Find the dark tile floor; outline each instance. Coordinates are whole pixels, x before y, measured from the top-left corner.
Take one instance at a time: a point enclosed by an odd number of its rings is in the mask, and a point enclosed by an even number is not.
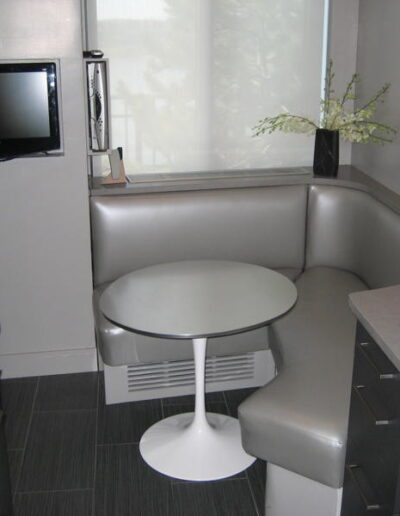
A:
[[[155,472],[142,461],[138,448],[138,443],[143,432],[153,423],[164,417],[193,409],[193,396],[188,396],[107,406],[104,402],[103,374],[85,373],[34,378],[6,380],[1,381],[3,405],[6,416],[6,436],[8,447],[16,516],[237,516],[262,516],[264,502],[265,464],[260,460],[247,470],[229,479],[213,482],[185,482],[171,479]],[[240,401],[249,394],[249,390],[217,392],[207,396],[207,410],[235,415]]]

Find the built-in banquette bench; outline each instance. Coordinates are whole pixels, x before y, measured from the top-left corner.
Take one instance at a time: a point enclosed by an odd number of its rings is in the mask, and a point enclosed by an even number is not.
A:
[[[127,386],[143,381],[143,377],[164,364],[186,364],[190,359],[191,347],[181,341],[154,339],[125,332],[106,321],[98,311],[98,296],[109,282],[132,270],[157,263],[187,259],[226,259],[254,263],[279,270],[296,281],[299,297],[294,310],[267,329],[210,341],[209,356],[220,357],[249,356],[253,353],[272,351],[278,372],[275,378],[244,401],[239,408],[243,445],[248,452],[267,461],[266,512],[267,516],[287,516],[292,514],[312,516],[339,515],[343,479],[355,331],[355,322],[348,307],[348,295],[352,292],[400,283],[400,215],[361,188],[313,181],[307,184],[264,187],[113,196],[92,196],[91,201],[95,295],[94,300],[100,353],[106,365],[106,383],[111,370],[130,365],[134,368],[128,372]],[[149,368],[144,372],[134,369],[138,366]],[[272,378],[271,369],[262,382]],[[242,385],[250,385],[245,377]]]

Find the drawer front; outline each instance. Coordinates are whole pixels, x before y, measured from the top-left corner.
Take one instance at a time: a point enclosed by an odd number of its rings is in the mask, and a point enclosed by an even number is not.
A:
[[[341,516],[372,516],[376,514],[378,516],[391,516],[392,512],[389,507],[386,507],[379,502],[379,500],[362,468],[357,466],[348,466],[346,468],[344,480],[342,506],[341,511]]]
[[[400,375],[398,371],[361,325],[357,326],[357,339],[355,353],[346,464],[358,466],[346,472],[342,516],[354,516],[373,513],[393,515],[398,509],[397,498],[400,456]],[[376,507],[366,510],[365,498],[359,493],[360,485],[366,487],[369,499],[373,500]],[[345,513],[345,506],[350,507],[348,497],[353,497],[353,512]],[[356,498],[361,505],[355,509]],[[361,478],[361,482],[356,482],[355,478]]]
[[[356,355],[362,355],[368,365],[369,377],[370,379],[391,380],[396,380],[400,382],[400,373],[386,355],[376,343],[374,340],[362,326],[359,323],[357,327],[356,346]],[[356,366],[354,369],[354,373],[358,373]],[[365,369],[364,374],[368,371]]]
[[[391,418],[400,420],[400,373],[376,344],[363,329],[364,332],[358,331],[358,339],[355,348],[353,379],[353,386],[361,386],[365,387],[364,392],[367,398],[380,398],[382,401],[382,414],[377,414],[378,417],[386,412]],[[375,408],[379,409],[379,403]]]
[[[380,502],[387,504],[393,504],[395,495],[400,454],[400,427],[398,423],[377,425],[371,410],[367,407],[366,402],[373,406],[374,398],[369,399],[366,393],[361,389],[353,388],[352,392],[349,431],[349,442],[346,463],[351,464],[356,464],[361,467],[370,481],[378,496]],[[361,398],[360,393],[366,400]]]

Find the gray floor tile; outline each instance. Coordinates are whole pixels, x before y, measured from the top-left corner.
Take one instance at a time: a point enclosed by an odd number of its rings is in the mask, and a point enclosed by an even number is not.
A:
[[[2,378],[1,381],[1,383],[27,383],[37,383],[39,377],[37,376],[31,376],[27,377],[19,377],[6,379]]]
[[[257,460],[251,467],[247,469],[247,473],[251,488],[255,501],[260,516],[264,516],[265,506],[265,494],[266,472],[266,462],[258,458]]]
[[[92,490],[86,490],[84,491],[71,491],[44,493],[38,493],[18,494],[15,499],[15,516],[92,516],[92,503],[93,495]]]
[[[168,516],[257,516],[257,514],[247,480],[236,479],[216,482],[198,483],[175,483],[171,484],[171,495],[168,509]]]
[[[7,445],[8,449],[22,449],[25,445],[26,434],[31,415],[37,383],[37,378],[29,380],[20,379],[10,380],[3,380],[1,383],[2,398],[3,408],[6,416],[5,423],[5,432]]]
[[[5,404],[9,417],[7,432],[10,446],[15,449],[9,451],[10,472],[14,489],[19,474],[21,475],[16,496],[16,516],[92,516],[96,423],[97,373],[77,374],[3,381]],[[262,516],[264,507],[265,465],[261,460],[247,470],[230,479],[203,483],[174,480],[159,474],[143,462],[137,444],[124,445],[120,443],[137,443],[145,430],[163,417],[194,411],[194,396],[185,396],[125,404],[104,406],[104,375],[99,374],[99,404],[97,462],[95,516],[214,516],[257,515],[255,501]],[[205,404],[209,412],[236,414],[237,405],[255,389],[209,393]],[[21,465],[26,434],[31,416],[32,420],[24,463]],[[32,402],[38,385],[35,408]]]
[[[7,447],[10,451],[10,449],[20,449],[24,447],[29,423],[31,414],[27,412],[23,412],[19,413],[10,413],[6,414],[5,423],[5,434]]]
[[[93,488],[94,467],[96,411],[74,411],[72,412],[46,412],[34,414],[23,465],[22,467],[19,491],[39,491]]]
[[[237,417],[237,409],[240,403],[245,399],[259,388],[247,388],[244,389],[224,391],[225,396],[228,406],[230,413],[233,417]]]
[[[17,484],[21,469],[23,456],[23,450],[9,450],[8,453],[9,465],[11,485],[12,492],[16,492],[15,491]]]
[[[153,424],[162,419],[161,400],[149,400],[145,401],[110,405],[105,405],[101,402],[99,406],[98,419],[98,444],[105,444],[138,443],[144,432]]]
[[[141,456],[137,445],[111,445],[98,447],[97,475],[96,480],[96,503],[95,512],[96,516],[168,516],[167,512],[170,481],[165,477],[158,474],[145,464]]]
[[[38,381],[38,378],[30,378],[26,379],[22,378],[16,379],[1,380],[1,395],[3,408],[6,413],[11,413],[15,412],[28,411],[31,409],[35,392],[35,387]]]
[[[46,376],[41,377],[39,381],[38,392],[34,408],[35,411],[70,410],[92,409],[96,408],[97,404],[98,373],[80,373],[78,374],[73,374]]]

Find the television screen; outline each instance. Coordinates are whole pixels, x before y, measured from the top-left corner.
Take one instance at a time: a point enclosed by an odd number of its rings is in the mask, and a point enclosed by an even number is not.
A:
[[[55,63],[45,62],[27,63],[0,63],[0,157],[4,159],[32,153],[44,152],[60,148],[60,138],[57,93],[57,68]]]

